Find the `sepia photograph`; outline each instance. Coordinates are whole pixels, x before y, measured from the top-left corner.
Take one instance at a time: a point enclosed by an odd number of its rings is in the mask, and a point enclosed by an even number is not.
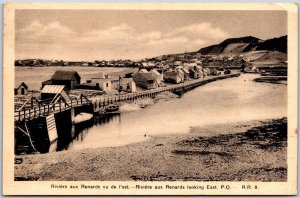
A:
[[[8,64],[4,64],[13,74],[4,73],[4,94],[10,95],[3,122],[7,119],[8,130],[4,130],[4,134],[9,134],[9,142],[4,143],[4,149],[10,149],[4,159],[5,168],[9,169],[9,183],[23,186],[23,194],[36,194],[32,192],[25,192],[25,187],[32,189],[40,184],[46,185],[37,194],[64,194],[199,194],[295,194],[297,186],[296,176],[297,158],[297,49],[291,51],[291,41],[297,41],[297,6],[288,4],[267,9],[268,4],[255,4],[248,11],[246,6],[225,9],[209,4],[211,9],[200,8],[202,4],[184,9],[180,4],[148,4],[139,6],[128,3],[118,9],[106,3],[87,6],[60,4],[51,5],[41,4],[11,4],[6,7],[7,26],[4,41],[8,50],[3,52]],[[19,194],[17,189],[9,186],[8,180],[3,183],[11,194]],[[263,185],[286,185],[286,189],[278,190]],[[289,17],[290,10],[296,10],[294,18]],[[296,30],[291,32],[291,22]],[[295,42],[292,47],[298,48]]]

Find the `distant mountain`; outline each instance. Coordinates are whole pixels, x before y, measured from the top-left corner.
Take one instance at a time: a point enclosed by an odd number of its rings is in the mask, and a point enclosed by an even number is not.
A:
[[[218,44],[209,46],[204,48],[202,48],[197,52],[199,52],[204,55],[222,54],[231,53],[240,53],[252,51],[264,50],[273,51],[277,51],[285,53],[287,52],[287,36],[283,36],[278,38],[269,39],[264,41],[255,37],[249,36],[245,37],[235,38],[229,38]]]

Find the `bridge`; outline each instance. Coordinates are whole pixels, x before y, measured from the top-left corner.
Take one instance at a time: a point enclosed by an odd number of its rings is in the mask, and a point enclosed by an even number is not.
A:
[[[82,94],[77,98],[72,98],[66,99],[67,97],[61,94],[57,94],[49,103],[43,103],[36,99],[35,97],[31,96],[22,106],[15,110],[14,114],[14,118],[17,122],[21,121],[25,121],[32,120],[39,117],[44,117],[60,112],[68,110],[72,108],[78,107],[86,105],[92,105],[95,112],[104,107],[108,105],[123,102],[128,102],[136,100],[141,98],[148,97],[154,97],[158,94],[164,92],[172,92],[180,95],[187,91],[204,84],[214,81],[228,78],[237,77],[241,74],[239,73],[235,73],[231,74],[216,76],[208,76],[204,78],[193,80],[188,81],[180,84],[169,85],[165,87],[160,87],[155,89],[121,95],[107,96],[100,97],[94,101],[92,101],[88,98]],[[29,107],[25,107],[29,105],[30,103]]]

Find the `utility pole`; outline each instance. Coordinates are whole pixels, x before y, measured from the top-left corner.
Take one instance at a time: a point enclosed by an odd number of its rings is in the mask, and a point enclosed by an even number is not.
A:
[[[119,96],[119,101],[120,103],[120,98],[121,88],[121,84],[120,86],[121,78],[119,74],[119,86],[118,90]]]

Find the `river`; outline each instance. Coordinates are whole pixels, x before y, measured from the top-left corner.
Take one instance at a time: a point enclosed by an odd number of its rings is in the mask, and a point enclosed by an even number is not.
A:
[[[88,148],[114,147],[147,140],[149,138],[154,135],[165,134],[189,133],[194,127],[217,124],[233,123],[241,121],[260,120],[287,116],[287,85],[264,83],[259,83],[252,81],[258,75],[248,74],[242,74],[240,77],[227,79],[213,82],[197,88],[191,91],[186,93],[180,98],[167,101],[160,101],[146,108],[131,112],[123,113],[119,116],[115,116],[105,121],[101,124],[94,125],[87,129],[84,129],[69,145],[66,149],[73,150]]]

